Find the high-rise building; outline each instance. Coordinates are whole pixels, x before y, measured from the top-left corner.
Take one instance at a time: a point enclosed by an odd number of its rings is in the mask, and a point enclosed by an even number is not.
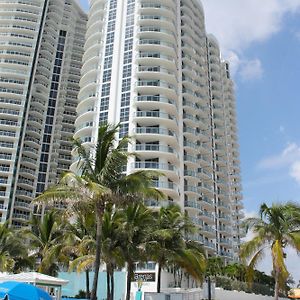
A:
[[[12,226],[19,227],[27,221],[32,211],[31,201],[37,194],[42,192],[49,183],[55,182],[63,170],[68,170],[71,163],[71,139],[74,132],[74,125],[79,87],[80,73],[87,17],[75,0],[0,0],[0,223],[9,220]]]
[[[87,147],[97,142],[97,129],[102,122],[120,123],[119,138],[128,135],[133,138],[128,150],[139,154],[127,164],[127,173],[142,169],[162,171],[165,175],[155,180],[154,185],[167,195],[167,203],[178,203],[199,227],[198,233],[190,237],[203,243],[208,255],[219,255],[228,260],[236,258],[240,240],[241,196],[235,101],[233,83],[230,77],[229,64],[221,60],[218,43],[214,37],[206,34],[203,9],[199,0],[91,0],[87,26],[87,30],[77,113],[75,138],[80,138]],[[145,202],[150,206],[156,207],[164,204],[150,199]]]

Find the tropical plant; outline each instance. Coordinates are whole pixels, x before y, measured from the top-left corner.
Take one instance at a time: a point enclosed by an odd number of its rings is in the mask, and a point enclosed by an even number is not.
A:
[[[97,294],[98,279],[101,260],[102,236],[101,238],[103,217],[106,205],[114,204],[119,205],[132,202],[137,200],[141,201],[144,197],[158,198],[164,196],[153,187],[153,178],[158,176],[158,173],[145,171],[139,171],[125,176],[123,173],[124,167],[130,154],[126,151],[129,140],[126,136],[117,142],[116,137],[119,126],[101,125],[98,131],[97,144],[93,147],[87,147],[78,140],[74,140],[75,146],[74,151],[78,157],[78,167],[81,173],[80,176],[73,173],[67,173],[60,182],[60,184],[47,190],[43,195],[38,197],[38,201],[64,199],[72,209],[73,203],[84,202],[92,205],[95,212],[96,222],[96,245],[94,265],[94,270],[95,274],[91,294],[91,299],[96,300]]]
[[[124,267],[124,259],[122,255],[120,231],[122,227],[122,211],[118,209],[113,209],[113,207],[107,207],[104,213],[103,219],[102,230],[102,251],[101,249],[102,257],[102,261],[106,264],[107,282],[107,300],[114,300],[114,272],[117,267]]]
[[[180,268],[185,270],[197,280],[201,281],[203,276],[204,270],[206,265],[205,261],[206,259],[202,247],[200,247],[198,243],[185,240],[186,235],[193,232],[195,228],[188,216],[182,213],[180,207],[175,205],[172,205],[167,207],[161,207],[159,211],[154,214],[155,223],[149,235],[147,246],[147,250],[150,255],[150,259],[156,261],[158,266],[157,292],[160,293],[161,287],[161,273],[164,268],[170,267],[174,270]]]
[[[122,221],[122,225],[120,233],[120,236],[122,255],[127,265],[127,275],[126,296],[126,300],[130,300],[131,284],[134,272],[134,267],[136,262],[141,261],[146,261],[147,259],[145,247],[151,226],[153,223],[153,215],[151,210],[147,208],[144,204],[138,202],[129,204],[123,211]]]
[[[253,279],[254,268],[261,259],[262,259],[266,249],[270,249],[273,263],[273,271],[275,282],[275,299],[277,300],[279,296],[279,290],[284,287],[289,275],[285,262],[286,254],[285,249],[288,245],[293,248],[299,253],[300,249],[300,206],[292,203],[284,204],[274,204],[270,207],[265,203],[260,206],[260,218],[248,218],[244,224],[247,230],[251,229],[255,235],[253,239],[242,245],[241,250],[241,257],[245,260],[250,258],[248,269],[249,280]]]
[[[224,266],[224,260],[220,257],[209,257],[207,261],[206,275],[209,276],[213,276],[215,279],[216,281],[217,276],[223,275]]]
[[[76,212],[72,219],[76,218],[66,226],[66,245],[63,250],[71,259],[69,270],[71,271],[75,269],[79,272],[84,271],[86,276],[86,294],[85,296],[88,300],[90,297],[90,285],[89,274],[91,269],[94,262],[95,246],[95,214],[89,210],[89,207],[83,207],[81,204],[80,209],[76,209]]]
[[[44,214],[43,219],[37,216],[33,216],[30,222],[30,227],[23,230],[29,240],[29,245],[32,251],[31,257],[34,258],[37,263],[37,271],[46,274],[54,276],[57,275],[58,269],[58,263],[66,262],[67,258],[63,253],[62,250],[64,246],[64,239],[63,222],[60,214],[56,211],[51,211]]]
[[[25,268],[32,266],[33,262],[28,256],[27,249],[18,231],[12,229],[8,227],[8,223],[3,223],[5,224],[0,224],[0,272],[7,272],[20,271]]]
[[[224,275],[236,280],[240,281],[244,281],[246,280],[245,276],[246,272],[246,268],[245,265],[237,263],[233,263],[226,265],[223,270],[224,270]]]

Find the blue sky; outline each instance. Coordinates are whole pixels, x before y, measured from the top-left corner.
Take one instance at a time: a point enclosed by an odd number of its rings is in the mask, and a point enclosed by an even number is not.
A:
[[[223,55],[230,61],[236,87],[237,106],[241,159],[242,179],[245,209],[248,216],[255,213],[262,202],[268,203],[291,200],[299,202],[300,198],[300,35],[300,0],[202,0],[205,10],[207,31],[214,34],[219,40]],[[297,257],[291,252],[288,265],[294,276],[299,281],[300,275],[292,261]],[[81,0],[82,4],[87,8],[87,0]],[[264,269],[269,269],[265,264]]]

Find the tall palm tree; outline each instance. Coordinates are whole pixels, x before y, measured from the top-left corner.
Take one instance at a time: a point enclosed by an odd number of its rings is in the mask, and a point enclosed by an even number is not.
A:
[[[7,223],[3,223],[5,224],[0,224],[0,272],[6,272],[19,271],[27,267],[32,266],[33,261],[28,258],[28,254],[26,246],[23,241],[18,231],[12,230],[14,229],[9,228]]]
[[[95,214],[86,207],[81,207],[76,210],[75,221],[68,223],[66,227],[66,245],[63,250],[72,260],[69,266],[69,270],[73,270],[75,269],[79,272],[84,271],[86,276],[86,298],[89,299],[90,297],[90,283],[89,276],[90,270],[94,261],[95,247]]]
[[[62,229],[62,225],[61,218],[56,211],[50,211],[44,215],[42,219],[36,216],[33,216],[30,225],[31,229],[24,229],[24,233],[26,234],[29,239],[29,244],[33,251],[32,257],[34,257],[38,262],[37,271],[46,274],[54,276],[57,275],[58,267],[58,261],[63,262],[65,257],[62,252],[64,245],[64,233]]]
[[[203,275],[206,264],[206,259],[203,250],[199,245],[200,244],[194,242],[185,240],[186,235],[194,231],[195,227],[190,220],[187,215],[183,214],[179,206],[172,205],[168,207],[162,207],[155,215],[155,224],[149,236],[149,241],[147,244],[148,250],[152,259],[158,263],[158,269],[157,292],[160,293],[161,287],[161,275],[162,269],[172,265],[177,265],[184,269],[197,280],[202,280]]]
[[[121,234],[122,222],[123,220],[122,215],[122,211],[118,209],[114,209],[111,207],[107,207],[104,213],[103,219],[102,230],[102,261],[106,264],[107,282],[107,300],[114,300],[114,272],[117,267],[124,267],[124,259],[122,255],[122,251],[121,246],[122,246],[120,232]]]
[[[122,226],[120,236],[122,255],[127,265],[127,273],[126,296],[126,300],[130,300],[131,284],[134,272],[134,267],[135,263],[139,261],[146,260],[147,258],[145,251],[145,247],[148,236],[152,227],[151,226],[153,223],[153,215],[151,210],[147,208],[144,204],[137,202],[128,205],[123,211],[123,215]]]
[[[253,275],[253,271],[255,266],[262,258],[267,248],[271,251],[273,266],[273,271],[275,282],[275,300],[278,300],[280,288],[283,288],[289,276],[285,263],[286,254],[285,249],[288,246],[293,247],[299,254],[300,250],[300,206],[292,203],[284,204],[274,204],[270,207],[265,203],[260,206],[260,218],[250,218],[245,221],[245,225],[247,230],[251,229],[256,236],[251,240],[242,245],[241,250],[241,256],[244,260],[250,258],[249,267],[249,272],[250,280]]]
[[[96,300],[97,294],[98,279],[101,260],[102,237],[101,237],[103,217],[106,205],[114,204],[118,205],[131,202],[137,199],[141,200],[145,197],[163,197],[162,193],[159,192],[152,186],[153,178],[158,176],[158,173],[145,171],[140,171],[124,176],[123,171],[124,167],[127,163],[128,158],[130,154],[126,151],[129,140],[126,136],[117,142],[116,135],[118,131],[119,125],[110,125],[106,124],[99,127],[97,140],[97,144],[93,147],[88,148],[82,144],[80,140],[76,140],[74,150],[78,157],[78,165],[81,175],[76,175],[72,173],[67,173],[62,179],[59,185],[48,190],[41,196],[37,199],[43,201],[51,199],[53,200],[62,199],[72,204],[80,202],[86,202],[94,206],[96,221],[96,246],[94,266],[94,272],[95,272],[91,294],[91,299]]]

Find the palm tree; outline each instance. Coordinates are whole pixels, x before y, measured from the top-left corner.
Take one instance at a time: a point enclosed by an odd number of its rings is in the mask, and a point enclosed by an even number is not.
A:
[[[33,262],[32,260],[28,258],[27,248],[24,244],[23,240],[18,232],[13,230],[14,229],[9,228],[7,223],[3,223],[5,224],[0,224],[0,272],[6,272],[19,271],[27,267],[32,266]]]
[[[71,257],[72,261],[70,264],[69,269],[70,271],[75,269],[79,272],[84,271],[86,276],[86,298],[89,299],[90,297],[90,286],[89,275],[91,267],[94,262],[95,244],[95,214],[86,207],[81,207],[76,210],[75,221],[68,223],[66,227],[66,237],[67,235],[66,245],[63,250],[67,255]]]
[[[119,125],[112,126],[107,124],[99,127],[96,147],[88,148],[82,144],[80,140],[75,141],[75,152],[78,156],[78,167],[81,173],[80,176],[73,173],[67,173],[61,180],[59,185],[49,189],[43,195],[38,197],[38,200],[43,201],[51,199],[55,201],[63,199],[72,207],[76,203],[86,202],[94,206],[96,221],[96,247],[94,265],[94,275],[91,299],[96,300],[96,297],[101,259],[102,238],[101,237],[103,217],[106,205],[114,204],[119,205],[137,200],[141,201],[145,197],[163,198],[163,195],[154,188],[152,183],[154,178],[161,174],[145,171],[140,171],[124,176],[123,171],[124,167],[130,154],[126,151],[129,140],[126,136],[117,142],[115,138],[118,131]]]
[[[148,249],[151,258],[158,263],[158,269],[157,292],[160,293],[161,287],[161,275],[162,269],[172,265],[179,266],[184,269],[197,280],[202,280],[203,272],[205,268],[205,256],[202,249],[199,244],[194,242],[185,240],[185,236],[196,229],[189,219],[187,215],[183,215],[179,206],[173,205],[168,207],[162,207],[155,215],[155,224],[149,236],[149,241],[147,244]]]
[[[107,300],[114,300],[114,272],[116,268],[124,266],[124,260],[122,254],[120,233],[122,225],[122,211],[114,209],[111,207],[107,207],[104,213],[103,219],[102,230],[102,261],[106,264],[107,280]]]
[[[235,263],[231,263],[224,267],[224,275],[236,280],[241,281],[245,281],[246,268],[243,264]]]
[[[254,267],[262,258],[267,248],[271,250],[273,266],[273,272],[275,280],[275,300],[278,300],[280,288],[283,288],[285,283],[289,276],[285,263],[286,254],[284,249],[288,246],[293,247],[299,254],[300,250],[300,206],[292,203],[284,204],[274,204],[270,207],[265,203],[260,206],[260,218],[250,218],[245,221],[245,226],[247,230],[251,229],[256,236],[251,240],[242,245],[241,250],[241,256],[244,260],[250,257],[249,270],[249,277],[252,279]]]
[[[127,275],[126,296],[126,300],[130,300],[131,284],[134,272],[134,264],[139,261],[147,259],[145,252],[145,246],[151,227],[153,223],[153,215],[151,210],[147,208],[144,204],[138,202],[130,204],[123,210],[123,214],[122,227],[120,232],[120,236],[122,255],[127,265]]]
[[[209,276],[214,276],[216,282],[217,275],[218,276],[219,276],[223,274],[224,262],[224,260],[220,257],[210,257],[209,259],[208,257],[207,264],[206,275]]]
[[[65,257],[62,252],[64,245],[64,233],[62,227],[61,216],[59,216],[57,211],[50,211],[44,215],[42,219],[36,216],[33,216],[30,223],[30,229],[24,229],[24,233],[26,234],[29,239],[29,244],[33,251],[32,257],[34,257],[38,262],[37,271],[46,274],[54,276],[57,275],[58,267],[58,261],[63,262]]]

